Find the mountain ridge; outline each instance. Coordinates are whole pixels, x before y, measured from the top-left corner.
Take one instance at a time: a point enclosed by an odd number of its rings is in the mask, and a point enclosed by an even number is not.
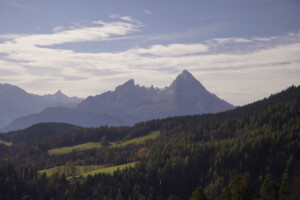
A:
[[[96,127],[102,125],[115,126],[128,125],[132,125],[138,122],[175,116],[222,112],[234,108],[234,106],[219,98],[215,95],[206,90],[204,86],[187,70],[183,70],[169,86],[163,89],[141,86],[135,83],[133,79],[130,79],[123,84],[116,87],[114,91],[110,91],[94,96],[89,96],[78,104],[76,108],[68,110],[62,107],[53,108],[50,117],[47,109],[39,113],[15,119],[11,124],[4,128],[5,131],[10,131],[16,128],[21,129],[36,123],[45,122],[59,122],[70,123],[85,127]],[[61,96],[60,91],[58,91],[56,96]],[[65,120],[62,116],[66,116]]]
[[[16,86],[5,83],[0,85],[0,118],[2,119],[0,124],[0,128],[6,125],[6,124],[19,117],[24,116],[31,114],[40,112],[46,108],[52,106],[60,106],[75,107],[82,99],[75,97],[69,97],[65,95],[60,91],[60,93],[45,95],[41,96],[41,95],[32,94],[27,92],[23,89]]]

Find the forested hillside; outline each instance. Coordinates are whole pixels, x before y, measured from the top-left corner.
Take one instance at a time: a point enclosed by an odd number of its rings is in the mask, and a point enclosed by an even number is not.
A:
[[[300,87],[293,86],[282,92],[271,96],[266,99],[229,111],[216,114],[210,114],[169,118],[161,120],[154,120],[137,124],[132,127],[102,127],[89,129],[77,127],[71,128],[65,125],[60,127],[67,128],[64,132],[59,131],[55,134],[49,134],[44,130],[48,125],[40,125],[23,131],[22,139],[17,139],[18,135],[10,133],[0,135],[0,140],[13,143],[12,145],[0,144],[0,155],[1,159],[0,174],[0,199],[134,199],[221,199],[225,200],[246,199],[300,199]],[[84,177],[80,176],[79,167],[86,168],[93,166],[114,166],[133,162],[135,167],[130,167],[110,173],[105,173]],[[70,147],[88,142],[100,143],[100,148],[82,149],[74,149],[70,153],[50,154],[49,150],[61,147]],[[64,165],[68,170],[62,172],[58,171],[51,177],[37,171],[50,168]],[[34,129],[39,129],[45,133],[43,137],[23,137],[31,134]],[[160,132],[159,136],[138,141],[133,139],[148,135],[154,132]]]

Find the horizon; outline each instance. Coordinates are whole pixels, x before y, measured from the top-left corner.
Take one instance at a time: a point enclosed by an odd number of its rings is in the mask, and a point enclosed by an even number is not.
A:
[[[300,66],[299,62],[300,48],[300,3],[292,0],[283,1],[256,1],[250,0],[239,2],[235,0],[224,1],[195,1],[185,2],[168,0],[163,2],[131,1],[125,5],[120,1],[94,1],[84,2],[77,0],[43,2],[34,0],[23,1],[17,0],[1,0],[0,5],[0,64],[0,82],[17,86],[32,94],[45,95],[61,90],[66,96],[85,98],[113,90],[130,79],[142,86],[163,88],[169,86],[179,73],[185,68],[208,90],[231,104],[241,106],[264,98],[281,91],[293,85],[300,85]]]

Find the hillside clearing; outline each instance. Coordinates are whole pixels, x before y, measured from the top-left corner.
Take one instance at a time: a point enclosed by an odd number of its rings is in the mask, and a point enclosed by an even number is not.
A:
[[[89,143],[79,144],[81,145],[76,145],[68,147],[64,147],[52,149],[47,152],[51,155],[56,154],[64,154],[72,152],[74,150],[81,150],[97,148],[101,148],[101,146],[100,142],[87,142]]]
[[[66,154],[71,152],[74,150],[83,150],[97,148],[101,148],[101,146],[100,142],[90,142],[82,144],[66,147],[57,148],[49,150],[48,153],[51,155]],[[130,144],[140,144],[146,141],[147,140],[155,139],[156,138],[160,135],[160,131],[156,131],[144,136],[131,139],[126,141],[122,141],[118,143],[116,142],[111,142],[110,144],[111,146],[109,147],[119,147],[124,146]]]
[[[118,170],[118,169],[122,171],[123,170],[126,168],[133,167],[135,166],[137,162],[133,162],[129,163],[115,166],[100,168],[95,170],[90,171],[86,173],[80,174],[83,175],[85,177],[89,175],[93,176],[93,175],[101,173],[105,173],[114,174],[112,173]]]
[[[0,140],[0,144],[3,144],[8,146],[12,145],[12,142],[8,142],[3,140]]]
[[[78,176],[84,173],[95,170],[100,168],[104,168],[107,166],[103,165],[97,165],[79,166],[69,166],[65,165],[63,166],[59,166],[47,169],[41,170],[39,170],[40,175],[41,174],[46,173],[46,176],[51,176],[56,173],[57,173],[60,175],[64,173],[67,176]]]
[[[111,147],[117,147],[124,146],[126,145],[135,143],[138,144],[145,142],[147,140],[155,139],[160,135],[160,131],[156,131],[154,132],[153,132],[147,135],[140,137],[135,138],[125,141],[119,143],[115,142],[113,142],[111,143]]]
[[[132,163],[128,163],[120,165],[114,166],[102,165],[98,165],[78,166],[60,166],[42,170],[39,170],[40,175],[41,174],[46,173],[46,176],[51,176],[56,173],[60,175],[64,174],[63,173],[67,176],[81,176],[81,175],[85,177],[89,175],[94,175],[100,173],[108,173],[112,174],[113,172],[119,170],[117,169],[122,170],[129,167],[134,167],[137,162],[130,162]]]

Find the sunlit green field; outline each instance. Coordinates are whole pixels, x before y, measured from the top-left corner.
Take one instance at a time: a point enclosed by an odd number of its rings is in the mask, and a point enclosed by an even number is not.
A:
[[[133,167],[135,166],[137,162],[133,162],[129,163],[121,165],[114,166],[101,168],[81,174],[82,175],[85,177],[89,175],[93,175],[92,176],[96,174],[102,173],[106,173],[113,174],[113,172],[119,170],[117,169],[122,170],[126,168]]]
[[[0,144],[4,144],[8,146],[12,145],[12,142],[8,142],[3,140],[0,140]]]
[[[136,143],[139,144],[145,142],[145,141],[150,139],[154,139],[158,137],[160,133],[160,131],[156,131],[154,132],[153,132],[148,135],[136,138],[122,142],[119,143],[113,142],[111,144],[112,147],[117,147],[124,146],[130,144]]]
[[[56,173],[57,173],[60,175],[64,173],[67,175],[65,176],[69,176],[74,175],[72,176],[80,175],[87,172],[95,170],[101,168],[105,167],[105,165],[90,165],[88,166],[60,166],[52,168],[41,170],[38,172],[42,174],[45,173],[46,173],[47,176],[51,176]]]
[[[90,142],[82,144],[68,147],[64,147],[52,149],[47,152],[51,155],[56,154],[64,154],[72,152],[74,150],[80,150],[97,148],[101,148],[101,146],[100,142]],[[150,139],[154,139],[158,137],[160,133],[160,131],[156,131],[144,136],[140,137],[125,141],[118,142],[120,143],[114,142],[110,143],[111,147],[117,147],[124,146],[130,144],[137,143],[137,144],[145,142],[145,141]]]
[[[46,176],[51,176],[56,173],[57,173],[60,175],[64,173],[65,173],[66,176],[77,176],[84,175],[82,176],[94,175],[100,173],[109,173],[111,174],[118,169],[121,170],[125,169],[127,167],[134,167],[137,162],[131,162],[133,163],[129,163],[121,165],[115,166],[99,165],[79,166],[60,166],[48,169],[38,171],[42,174],[46,172]]]
[[[72,150],[82,150],[87,149],[100,148],[101,146],[100,142],[90,142],[86,143],[78,145],[68,147],[64,147],[52,149],[47,152],[51,155],[54,154],[64,154],[72,152]]]

